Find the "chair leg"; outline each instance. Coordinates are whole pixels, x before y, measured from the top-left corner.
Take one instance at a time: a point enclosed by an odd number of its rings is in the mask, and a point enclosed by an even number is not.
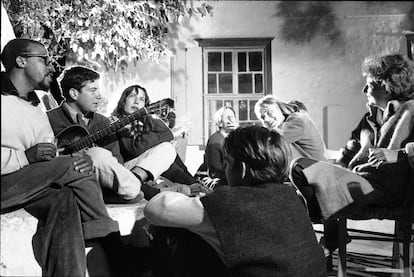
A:
[[[339,245],[338,252],[338,271],[337,276],[340,277],[345,277],[347,276],[346,269],[346,249],[347,229],[347,219],[345,218],[339,218],[338,227],[338,241]]]
[[[394,241],[393,246],[393,265],[392,263],[393,268],[397,268],[403,270],[403,277],[413,277],[413,251],[411,246],[412,232],[413,225],[408,219],[407,221],[403,220],[395,220],[395,237],[396,241]],[[395,274],[392,276],[401,276],[396,274]]]
[[[411,233],[412,226],[411,222],[407,221],[406,222],[402,222],[400,223],[406,225],[401,227],[403,234],[403,249],[402,253],[403,257],[404,277],[413,277],[413,266],[412,268],[413,260],[413,253],[410,246],[411,246],[411,237],[412,237]]]

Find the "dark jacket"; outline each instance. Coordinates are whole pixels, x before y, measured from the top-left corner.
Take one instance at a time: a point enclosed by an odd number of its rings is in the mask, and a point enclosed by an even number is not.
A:
[[[143,127],[139,130],[131,130],[131,128],[123,128],[117,132],[117,136],[119,140],[121,154],[126,162],[137,157],[149,149],[163,142],[169,142],[173,140],[173,135],[171,131],[168,127],[162,120],[153,118],[151,115],[145,115],[142,120],[143,124],[142,125]],[[135,129],[135,127],[131,127]]]
[[[212,178],[226,179],[224,168],[224,156],[223,147],[225,139],[220,131],[216,131],[215,133],[210,136],[207,143],[204,158],[204,163],[207,167],[208,175]]]
[[[323,252],[317,241],[309,218],[303,205],[300,201],[293,188],[285,185],[275,184],[264,184],[257,187],[231,187],[227,186],[218,188],[212,193],[200,199],[214,225],[224,253],[226,262],[230,270],[232,276],[269,277],[310,276],[314,277],[326,276],[326,267]]]
[[[62,103],[59,107],[51,110],[47,112],[48,117],[53,130],[56,136],[62,131],[69,126],[78,125],[71,117],[69,112]],[[120,147],[115,133],[110,135],[109,135],[100,140],[98,140],[95,144],[108,150],[112,152],[113,156],[117,158],[120,163],[123,163],[124,161],[120,151]],[[98,113],[92,113],[87,128],[90,133],[94,133],[110,124],[110,120],[106,117]]]

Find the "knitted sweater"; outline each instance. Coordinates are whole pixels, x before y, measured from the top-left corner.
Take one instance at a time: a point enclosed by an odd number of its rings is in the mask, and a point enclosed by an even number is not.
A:
[[[326,276],[325,262],[321,247],[317,243],[310,221],[303,206],[293,189],[287,186],[274,184],[265,184],[258,187],[222,187],[210,194],[200,199],[208,214],[215,228],[227,264],[232,276],[256,276],[260,277],[273,276]]]
[[[3,175],[14,172],[28,165],[29,163],[25,154],[25,150],[41,142],[45,142],[44,138],[53,138],[54,135],[46,114],[42,110],[40,106],[34,106],[29,102],[12,95],[1,95],[1,175]]]

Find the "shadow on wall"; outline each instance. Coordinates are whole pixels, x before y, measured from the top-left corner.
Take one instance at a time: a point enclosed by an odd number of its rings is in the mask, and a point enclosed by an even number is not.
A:
[[[281,36],[285,41],[300,44],[304,44],[312,40],[318,36],[324,37],[333,44],[341,42],[341,32],[337,25],[336,18],[329,2],[317,2],[311,1],[307,2],[297,1],[281,1],[276,7],[277,11],[274,16],[284,19],[281,28]]]

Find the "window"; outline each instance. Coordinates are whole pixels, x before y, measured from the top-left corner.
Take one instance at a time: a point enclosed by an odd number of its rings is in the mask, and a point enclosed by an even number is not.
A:
[[[255,103],[266,94],[271,94],[271,66],[270,45],[272,38],[253,38],[249,39],[198,39],[199,44],[203,49],[203,85],[204,91],[203,95],[204,111],[204,143],[206,143],[209,137],[217,130],[214,121],[214,115],[217,110],[223,106],[231,106],[236,112],[236,118],[241,126],[257,124],[261,121],[255,116],[254,109]]]

